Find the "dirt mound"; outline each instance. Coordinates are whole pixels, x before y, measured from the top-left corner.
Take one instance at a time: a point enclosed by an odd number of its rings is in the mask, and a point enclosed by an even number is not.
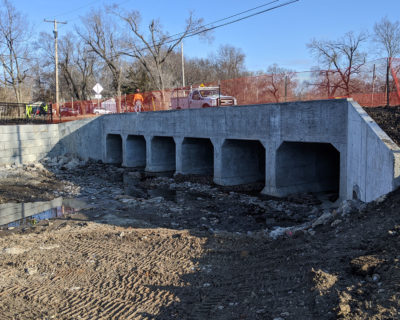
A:
[[[400,106],[395,107],[383,107],[369,108],[365,107],[364,109],[374,120],[388,135],[396,144],[400,146]]]

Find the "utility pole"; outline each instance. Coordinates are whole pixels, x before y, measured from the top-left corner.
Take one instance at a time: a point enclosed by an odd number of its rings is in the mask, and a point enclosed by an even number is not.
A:
[[[58,71],[58,35],[57,24],[59,23],[63,24],[67,24],[67,22],[62,22],[55,20],[48,20],[44,19],[44,22],[53,23],[54,23],[54,28],[53,32],[55,41],[55,72],[56,92],[56,111],[59,112],[59,90]]]
[[[391,57],[387,58],[387,63],[386,80],[386,90],[387,100],[386,107],[389,107],[390,105],[390,94],[389,79],[389,75],[390,67]]]
[[[184,57],[183,44],[183,40],[181,43],[181,50],[182,66],[182,86],[185,87],[185,79],[184,64]]]

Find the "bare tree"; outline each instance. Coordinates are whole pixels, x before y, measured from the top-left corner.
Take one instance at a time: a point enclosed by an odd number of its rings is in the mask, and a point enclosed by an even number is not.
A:
[[[92,12],[82,19],[84,29],[77,29],[77,32],[91,51],[98,55],[103,61],[111,73],[115,87],[118,99],[117,108],[117,113],[121,112],[121,84],[122,78],[121,55],[120,39],[117,24],[110,17],[105,15],[105,13],[100,10],[96,12]]]
[[[245,55],[240,48],[236,48],[230,45],[224,45],[219,48],[217,56],[212,56],[211,59],[213,61],[217,74],[218,79],[223,80],[236,78],[243,75],[246,71],[245,64]]]
[[[398,21],[393,22],[389,21],[387,17],[383,17],[380,22],[374,24],[374,28],[373,41],[380,46],[381,51],[385,52],[388,58],[394,57],[400,54],[400,22]]]
[[[307,46],[310,50],[312,54],[319,58],[319,60],[322,64],[322,67],[329,71],[338,75],[340,82],[336,85],[343,90],[343,93],[347,96],[351,94],[355,88],[352,84],[352,78],[360,73],[362,67],[366,61],[366,53],[362,52],[361,49],[362,44],[367,40],[367,36],[365,33],[355,34],[352,32],[346,33],[341,39],[334,41],[320,41],[313,39]]]
[[[274,65],[269,66],[267,70],[266,80],[263,84],[263,89],[266,94],[271,97],[274,102],[281,102],[289,96],[293,96],[293,91],[296,87],[295,74],[293,71],[280,67],[276,64],[272,64]]]
[[[3,85],[12,87],[15,95],[16,100],[18,103],[22,102],[25,97],[23,97],[23,84],[27,77],[27,72],[29,67],[30,59],[28,47],[29,45],[29,28],[26,21],[22,16],[8,0],[2,0],[0,11],[0,60],[3,76],[0,81]]]
[[[163,30],[159,20],[153,19],[148,26],[148,32],[143,32],[140,27],[141,21],[141,17],[139,11],[133,11],[125,13],[119,10],[115,6],[110,10],[128,24],[130,33],[125,44],[124,54],[130,57],[137,59],[148,73],[153,83],[161,92],[161,98],[164,108],[166,104],[164,91],[165,89],[165,79],[166,75],[163,67],[168,57],[173,53],[175,48],[180,44],[185,37],[192,33],[199,33],[202,29],[202,19],[195,19],[191,13],[187,19],[185,24],[184,31],[177,35],[171,36]]]
[[[93,76],[96,62],[96,58],[92,52],[89,52],[89,48],[80,42],[76,38],[73,34],[70,33],[60,39],[60,65],[63,77],[70,90],[71,93],[74,98],[80,100],[88,100],[90,94],[91,88],[90,86],[95,84]]]

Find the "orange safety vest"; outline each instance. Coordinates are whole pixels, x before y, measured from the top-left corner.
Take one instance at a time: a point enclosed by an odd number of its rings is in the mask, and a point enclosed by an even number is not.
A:
[[[143,96],[139,93],[135,93],[133,98],[134,102],[134,103],[139,100],[140,100],[143,104],[144,100]]]

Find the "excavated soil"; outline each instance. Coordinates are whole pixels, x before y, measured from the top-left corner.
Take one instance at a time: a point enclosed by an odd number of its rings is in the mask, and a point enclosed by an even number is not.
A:
[[[262,319],[271,320],[308,319],[329,320],[400,319],[400,189],[367,205],[353,202],[333,203],[335,195],[298,194],[285,199],[255,196],[261,185],[251,185],[232,189],[216,187],[208,177],[147,177],[143,173],[93,162],[86,163],[65,159],[47,159],[45,170],[41,165],[0,169],[0,202],[45,200],[60,196],[79,199],[88,204],[83,210],[66,214],[62,218],[38,221],[29,225],[0,228],[0,319]],[[397,108],[377,108],[366,110],[397,143]]]
[[[0,319],[274,319],[400,319],[400,237],[399,190],[368,205],[352,205],[350,211],[327,209],[311,195],[298,195],[290,199],[280,200],[217,188],[206,178],[190,178],[146,177],[141,173],[96,163],[88,163],[67,171],[62,167],[51,167],[58,186],[68,181],[69,194],[88,203],[87,208],[54,220],[43,220],[31,225],[14,228],[3,227],[0,233]],[[328,212],[329,219],[319,224],[315,221]],[[52,191],[59,195],[59,188]]]
[[[396,144],[400,146],[400,106],[395,107],[385,107],[367,108],[363,108],[374,120],[389,136]]]

